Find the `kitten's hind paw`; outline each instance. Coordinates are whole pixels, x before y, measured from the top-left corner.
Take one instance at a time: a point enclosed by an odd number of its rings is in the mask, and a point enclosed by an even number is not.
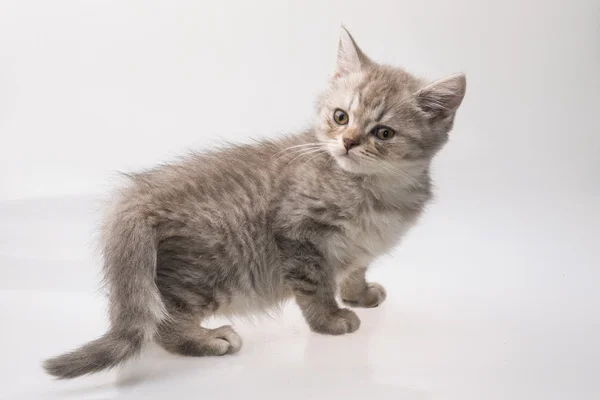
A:
[[[210,336],[215,340],[222,341],[224,351],[218,355],[228,354],[232,354],[237,353],[240,349],[242,345],[242,340],[240,336],[235,331],[231,326],[227,325],[228,326],[222,326],[218,328],[210,330]]]
[[[366,289],[362,292],[357,295],[347,298],[346,299],[342,293],[342,299],[345,304],[352,307],[356,307],[373,308],[379,306],[386,298],[386,291],[383,286],[377,283],[369,283]]]
[[[158,344],[171,353],[187,356],[220,356],[235,353],[240,350],[242,343],[240,336],[235,332],[231,326],[224,326],[214,329],[207,329],[199,326],[193,325],[185,321],[179,321],[179,325],[165,324],[162,331],[156,336]]]

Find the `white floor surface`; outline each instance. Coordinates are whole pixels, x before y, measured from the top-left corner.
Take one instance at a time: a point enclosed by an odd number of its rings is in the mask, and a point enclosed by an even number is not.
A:
[[[498,197],[491,191],[468,200],[450,193],[441,196],[396,252],[379,260],[371,272],[371,278],[387,286],[388,300],[376,310],[357,310],[363,324],[358,332],[338,338],[311,334],[295,305],[290,303],[279,317],[249,321],[232,321],[245,342],[239,355],[199,359],[176,357],[150,345],[142,358],[117,371],[71,381],[54,381],[41,371],[40,361],[100,336],[106,328],[105,300],[99,288],[99,265],[91,250],[97,204],[89,197],[5,201],[0,204],[0,338],[0,399],[15,399],[369,399],[423,400],[430,399],[484,400],[551,399],[600,400],[600,268],[598,195],[540,193],[523,197],[519,195]]]

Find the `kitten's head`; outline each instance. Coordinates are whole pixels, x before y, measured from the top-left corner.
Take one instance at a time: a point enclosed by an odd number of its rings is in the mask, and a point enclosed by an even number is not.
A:
[[[342,168],[350,172],[362,174],[393,174],[400,169],[405,169],[413,165],[425,165],[446,142],[454,120],[455,114],[463,99],[466,88],[465,75],[455,74],[430,84],[425,83],[401,69],[377,64],[370,60],[359,48],[347,30],[342,29],[338,50],[337,67],[327,89],[318,102],[317,139],[326,144],[327,149]]]

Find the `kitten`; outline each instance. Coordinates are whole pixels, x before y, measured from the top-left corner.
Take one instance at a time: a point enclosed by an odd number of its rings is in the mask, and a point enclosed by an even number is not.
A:
[[[110,368],[139,353],[143,343],[152,339],[171,353],[192,356],[221,355],[238,352],[243,341],[230,326],[206,330],[199,323],[210,316],[249,313],[270,308],[294,297],[312,331],[336,335],[357,331],[361,322],[353,311],[339,307],[336,297],[338,290],[344,303],[354,307],[376,307],[387,297],[383,286],[365,281],[366,268],[375,258],[391,250],[419,217],[431,196],[429,168],[432,158],[445,143],[466,89],[465,75],[457,74],[428,85],[401,69],[375,64],[361,51],[345,28],[341,30],[336,71],[318,102],[316,119],[311,130],[286,138],[193,155],[180,162],[130,176],[130,181],[107,212],[102,229],[105,280],[108,284],[111,328],[105,335],[72,352],[45,361],[46,372],[60,378],[72,378]]]

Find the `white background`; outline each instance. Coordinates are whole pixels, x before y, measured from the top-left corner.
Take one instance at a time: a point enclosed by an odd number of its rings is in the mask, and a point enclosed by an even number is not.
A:
[[[600,351],[600,258],[597,247],[600,236],[600,5],[596,0],[554,1],[531,0],[488,2],[474,0],[396,1],[149,1],[1,0],[0,5],[0,307],[1,326],[0,398],[101,398],[117,396],[146,398],[179,392],[180,398],[225,396],[290,397],[290,386],[297,398],[378,397],[401,399],[599,399],[597,380]],[[354,336],[330,339],[310,334],[292,305],[280,320],[237,325],[247,343],[238,356],[216,360],[183,360],[157,352],[155,361],[138,367],[141,383],[129,384],[122,374],[96,376],[73,383],[53,382],[39,371],[39,360],[98,336],[104,330],[103,298],[97,294],[99,267],[91,252],[99,196],[110,191],[116,171],[139,170],[188,151],[300,130],[310,123],[315,98],[333,68],[340,23],[348,27],[363,50],[376,61],[402,66],[432,80],[460,70],[467,74],[468,88],[451,140],[435,162],[438,199],[399,250],[379,262],[372,275],[387,286],[390,298],[382,308],[360,312],[364,327]]]

